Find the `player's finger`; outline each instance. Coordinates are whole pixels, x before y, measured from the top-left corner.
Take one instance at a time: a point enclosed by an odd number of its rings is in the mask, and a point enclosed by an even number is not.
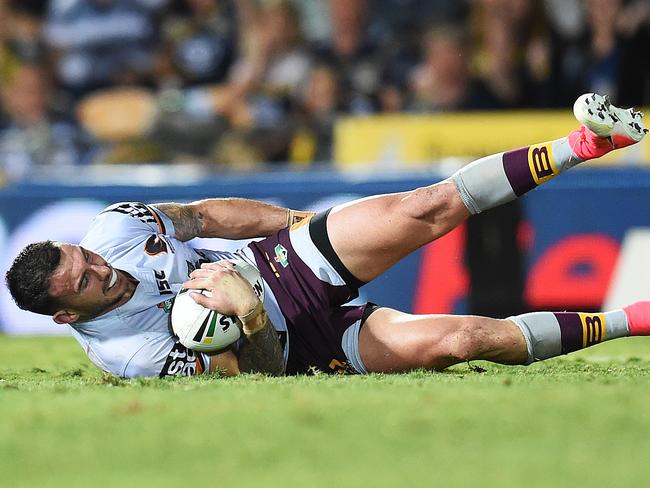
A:
[[[216,273],[224,272],[225,268],[219,267],[216,269],[207,269],[209,268],[201,269],[197,269],[191,272],[189,276],[193,279],[200,278],[207,278],[214,275]]]
[[[230,261],[224,260],[219,260],[219,261],[207,263],[202,263],[201,265],[201,269],[211,269],[216,270],[225,268],[230,269],[234,269],[234,265]]]
[[[182,284],[182,287],[188,289],[207,289],[211,290],[215,285],[210,280],[206,279],[198,278],[196,279],[192,279],[187,281]]]
[[[200,293],[196,292],[190,292],[190,295],[193,300],[198,304],[204,307],[208,308],[208,297],[207,297]]]

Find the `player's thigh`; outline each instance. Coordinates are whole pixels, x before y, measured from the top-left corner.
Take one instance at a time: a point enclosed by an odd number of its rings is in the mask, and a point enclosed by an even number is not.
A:
[[[455,351],[453,342],[463,327],[463,317],[448,315],[414,315],[387,308],[380,308],[371,314],[364,323],[359,335],[359,353],[368,372],[396,372],[424,368],[441,370],[460,361]]]
[[[332,247],[347,269],[361,281],[367,282],[373,279],[405,256],[427,243],[446,233],[467,218],[468,214],[452,182],[447,181],[407,192],[379,195],[358,200],[334,207],[328,216],[327,231]]]

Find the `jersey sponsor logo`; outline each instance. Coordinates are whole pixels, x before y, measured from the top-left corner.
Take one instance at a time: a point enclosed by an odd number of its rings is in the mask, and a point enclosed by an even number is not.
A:
[[[171,287],[167,278],[164,270],[153,270],[155,278],[160,295],[164,295],[173,294]]]
[[[170,312],[173,306],[174,301],[174,297],[159,303],[157,306],[158,308],[163,310],[163,312],[168,313]]]
[[[158,235],[151,235],[145,243],[144,248],[146,254],[150,256],[155,256],[161,254],[167,254],[168,248],[166,241],[162,237]]]
[[[127,215],[137,219],[146,224],[156,224],[162,234],[166,233],[165,227],[163,222],[153,209],[143,203],[133,202],[127,202],[120,204],[108,208],[105,212],[115,212]]]
[[[543,144],[533,145],[529,147],[528,156],[528,161],[530,170],[536,185],[539,185],[550,179],[558,174],[552,155],[552,143],[545,143]]]
[[[192,376],[197,374],[201,374],[205,371],[205,366],[203,358],[201,354],[187,348],[180,343],[176,343],[169,354],[163,367],[159,375],[160,377],[171,376]]]
[[[288,259],[288,252],[286,248],[281,244],[277,244],[274,249],[275,255],[274,261],[280,264],[284,268],[288,267],[289,264]]]
[[[582,347],[585,348],[605,340],[606,330],[606,322],[605,315],[601,313],[597,314],[579,313],[583,331],[583,336]]]

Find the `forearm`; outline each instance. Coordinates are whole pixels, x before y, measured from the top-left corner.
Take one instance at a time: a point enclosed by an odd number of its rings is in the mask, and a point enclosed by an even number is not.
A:
[[[283,350],[277,332],[264,313],[265,317],[265,324],[260,330],[250,335],[246,334],[246,340],[239,350],[239,368],[241,372],[254,373],[262,373],[274,376],[280,376],[284,374],[285,368]]]
[[[188,204],[166,203],[155,204],[154,206],[166,214],[174,222],[175,232],[175,237],[184,241],[197,237],[217,237],[231,239],[242,239],[267,236],[312,214],[308,212],[295,211],[262,202],[239,198],[217,198],[202,200]]]
[[[287,226],[288,209],[258,201],[239,198],[225,198],[203,200],[192,204],[196,209],[202,224],[199,237],[219,237],[231,239],[241,239],[267,236]]]

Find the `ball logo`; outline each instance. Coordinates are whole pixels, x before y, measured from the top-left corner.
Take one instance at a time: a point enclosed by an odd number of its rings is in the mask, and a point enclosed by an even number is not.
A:
[[[536,184],[538,185],[546,181],[557,174],[557,171],[552,157],[550,144],[540,145],[532,146],[529,148],[528,159],[530,169]]]
[[[201,326],[192,340],[206,344],[212,344],[217,324],[217,321],[221,327],[222,332],[226,332],[231,327],[235,325],[235,317],[220,315],[214,311],[207,315]]]
[[[219,319],[219,324],[221,325],[222,331],[222,332],[226,332],[230,327],[235,325],[235,318],[230,316],[221,315]]]

